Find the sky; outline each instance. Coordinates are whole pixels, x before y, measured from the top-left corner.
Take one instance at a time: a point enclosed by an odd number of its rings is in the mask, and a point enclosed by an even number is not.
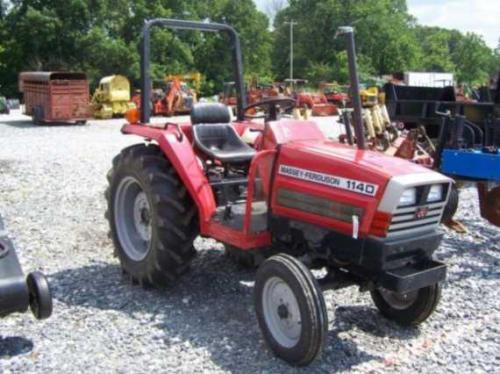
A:
[[[453,29],[457,29],[463,32],[474,32],[482,36],[485,41],[492,49],[498,46],[500,35],[500,0],[407,0],[408,7],[411,14],[417,18],[419,24],[431,26],[436,26]],[[259,8],[266,13],[267,5],[274,0],[254,0]]]

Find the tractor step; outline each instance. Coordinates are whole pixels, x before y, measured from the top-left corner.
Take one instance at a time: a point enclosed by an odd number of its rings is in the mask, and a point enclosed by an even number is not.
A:
[[[243,228],[246,206],[246,201],[242,201],[235,203],[218,207],[214,216],[213,220],[233,229],[242,230]],[[252,210],[250,218],[250,231],[255,233],[265,231],[267,230],[267,220],[268,216],[267,203],[263,201],[261,202],[252,202]]]

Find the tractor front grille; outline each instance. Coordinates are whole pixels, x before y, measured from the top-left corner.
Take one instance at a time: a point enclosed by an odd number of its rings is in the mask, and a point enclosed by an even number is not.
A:
[[[411,234],[435,229],[439,225],[445,204],[445,201],[440,202],[408,207],[399,207],[394,211],[387,237],[393,237],[407,234]]]

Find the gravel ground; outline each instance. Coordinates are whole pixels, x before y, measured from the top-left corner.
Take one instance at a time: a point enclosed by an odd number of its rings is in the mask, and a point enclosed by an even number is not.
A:
[[[7,230],[15,240],[25,273],[39,268],[48,275],[54,293],[54,315],[41,323],[28,314],[11,316],[0,321],[0,373],[19,372],[154,372],[288,372],[291,368],[274,357],[265,346],[256,322],[252,303],[253,272],[240,270],[223,255],[221,245],[211,240],[197,240],[196,246],[199,252],[190,272],[176,288],[167,291],[145,290],[124,282],[107,233],[108,227],[103,215],[105,208],[103,193],[106,183],[105,176],[113,156],[126,146],[138,142],[137,138],[120,135],[121,120],[94,122],[84,126],[33,127],[25,116],[15,114],[0,117],[0,208]],[[402,328],[380,316],[367,294],[360,294],[354,287],[325,294],[330,322],[327,348],[322,358],[303,371],[318,373],[341,371],[366,372],[498,372],[500,365],[500,295],[499,248],[500,230],[479,218],[475,190],[469,187],[462,190],[459,218],[471,231],[464,235],[448,231],[437,256],[449,265],[449,273],[438,310],[429,321],[419,328]]]

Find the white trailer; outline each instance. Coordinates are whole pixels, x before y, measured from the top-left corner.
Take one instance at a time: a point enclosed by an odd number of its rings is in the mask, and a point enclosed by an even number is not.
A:
[[[453,73],[429,72],[406,72],[404,75],[404,80],[405,84],[409,86],[432,87],[440,87],[451,86],[455,85]]]

